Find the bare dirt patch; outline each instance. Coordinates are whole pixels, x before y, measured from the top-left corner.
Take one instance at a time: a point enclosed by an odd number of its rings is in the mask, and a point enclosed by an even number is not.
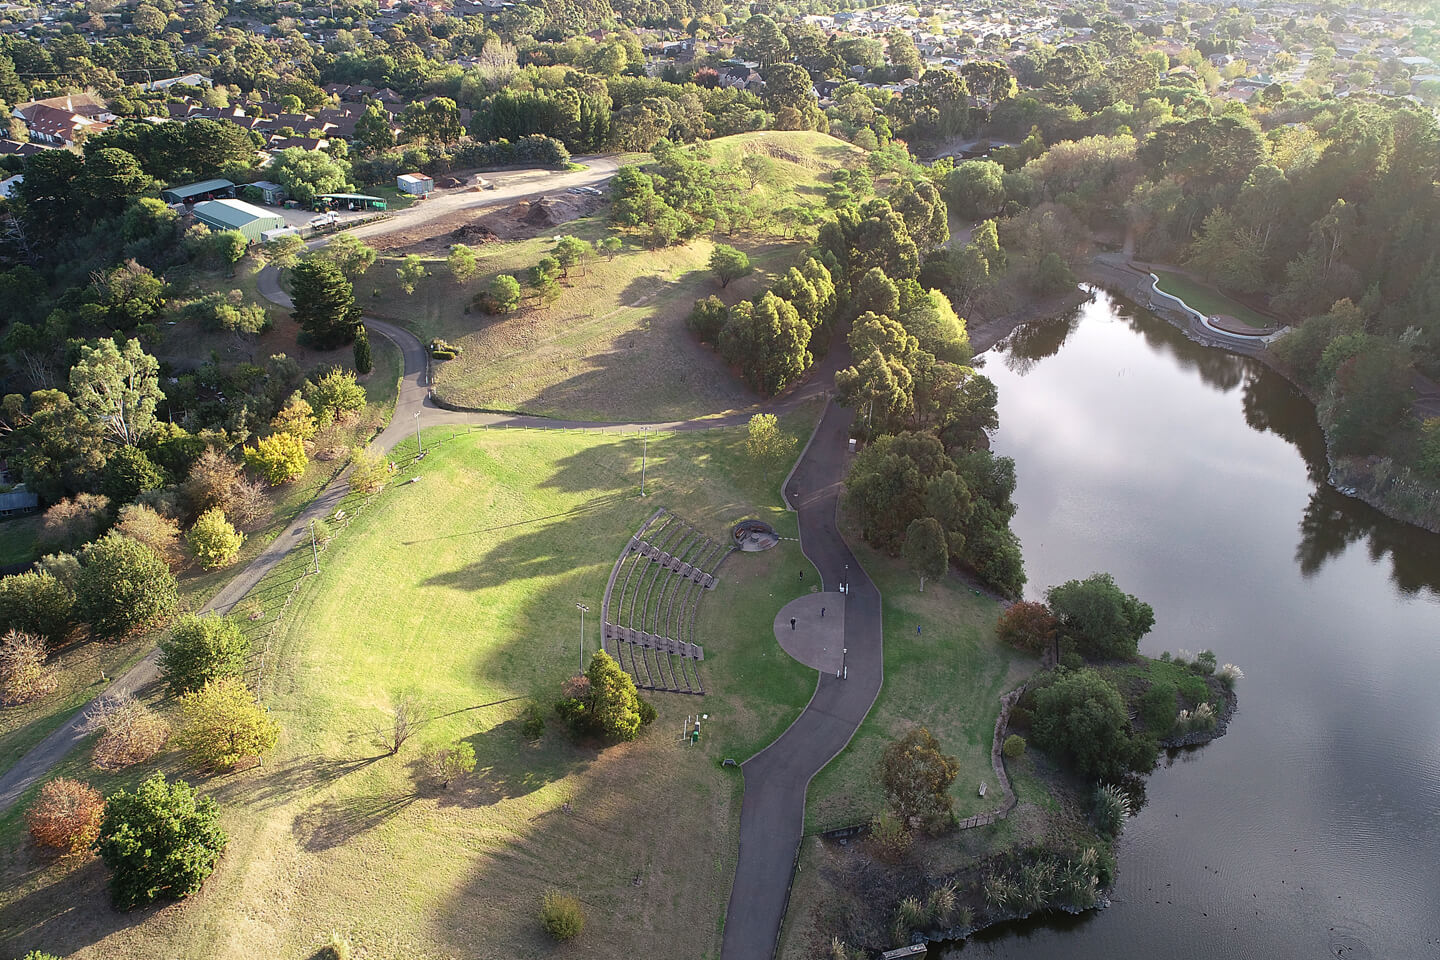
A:
[[[477,245],[502,240],[524,240],[543,235],[556,227],[591,215],[606,203],[604,198],[588,194],[564,191],[521,200],[497,210],[479,213],[473,210],[463,210],[376,237],[370,243],[377,251],[394,256],[417,254],[424,256],[444,256],[453,244]]]

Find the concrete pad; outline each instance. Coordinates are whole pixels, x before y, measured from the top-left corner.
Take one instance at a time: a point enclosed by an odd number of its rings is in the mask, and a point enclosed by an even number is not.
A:
[[[842,667],[844,642],[844,595],[837,592],[817,592],[802,596],[784,606],[774,620],[774,629],[777,640],[786,653],[799,662],[815,669],[834,675]],[[793,617],[796,622],[793,629],[790,622]],[[822,607],[826,612],[821,616]]]

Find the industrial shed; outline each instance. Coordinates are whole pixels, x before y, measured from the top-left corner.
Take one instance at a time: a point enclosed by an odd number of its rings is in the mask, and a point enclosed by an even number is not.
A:
[[[211,179],[195,183],[173,186],[162,191],[161,198],[166,204],[191,203],[219,198],[234,197],[236,184],[227,179]]]
[[[240,200],[225,199],[201,202],[194,205],[193,211],[197,220],[214,230],[233,230],[239,232],[252,242],[261,242],[263,232],[280,228],[286,225],[284,218],[265,209]]]

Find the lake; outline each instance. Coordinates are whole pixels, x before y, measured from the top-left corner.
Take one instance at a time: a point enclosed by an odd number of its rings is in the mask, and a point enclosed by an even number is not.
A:
[[[1101,291],[1072,317],[1025,328],[985,357],[985,371],[998,385],[1000,425],[992,446],[1018,463],[1016,532],[1022,540],[1032,599],[1054,584],[1102,570],[1155,608],[1157,623],[1141,652],[1209,649],[1244,669],[1238,712],[1223,739],[1163,761],[1148,780],[1147,801],[1119,841],[1120,872],[1112,908],[1075,920],[1029,923],[946,952],[946,956],[1088,960],[1144,958],[1440,958],[1440,538],[1402,525],[1326,486],[1323,443],[1312,407],[1299,392],[1255,361],[1194,344],[1163,320]]]

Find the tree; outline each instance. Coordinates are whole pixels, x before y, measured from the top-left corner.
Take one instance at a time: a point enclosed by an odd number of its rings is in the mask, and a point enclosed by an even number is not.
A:
[[[729,319],[721,332],[719,346],[722,356],[730,363],[739,367],[748,385],[766,397],[773,395],[798,378],[811,363],[812,356],[808,348],[811,331],[794,306],[769,291],[752,303],[740,304],[731,310]]]
[[[293,268],[299,257],[305,251],[305,241],[299,235],[289,234],[264,243],[261,247],[261,252],[265,259],[278,269],[283,270]],[[340,234],[335,239],[348,235]]]
[[[1153,609],[1133,596],[1122,592],[1108,573],[1092,575],[1084,580],[1072,580],[1051,588],[1046,595],[1049,606],[1066,634],[1076,640],[1082,655],[1095,659],[1126,659],[1136,656],[1139,641],[1154,625]]]
[[[76,611],[80,619],[89,623],[94,634],[102,639],[116,639],[132,631],[156,626],[173,616],[179,603],[177,582],[167,565],[148,548],[111,531],[104,537],[86,546],[80,554],[80,569],[76,584]]]
[[[696,301],[687,319],[687,325],[697,336],[701,342],[712,346],[716,345],[730,315],[730,311],[723,301],[713,295]]]
[[[303,440],[310,440],[317,434],[318,426],[313,407],[297,390],[269,422],[273,431],[292,434]]]
[[[159,665],[166,678],[172,695],[180,695],[201,688],[210,680],[225,677],[239,678],[243,675],[250,648],[238,622],[230,617],[186,614],[177,621],[168,635],[159,641]]]
[[[797,442],[795,437],[783,432],[780,428],[777,417],[773,414],[762,413],[753,415],[748,422],[747,450],[754,459],[762,461],[779,461],[787,459],[793,452]]]
[[[311,405],[319,420],[323,424],[346,419],[364,408],[366,401],[366,391],[357,383],[355,374],[337,368],[333,368],[320,377],[306,382],[303,391],[305,398]]]
[[[26,811],[26,820],[33,839],[39,844],[74,854],[89,850],[99,835],[106,804],[100,791],[86,783],[65,777],[57,777],[44,783],[36,800]]]
[[[80,359],[70,371],[69,384],[76,407],[94,423],[102,425],[111,439],[128,446],[137,445],[154,426],[156,404],[162,396],[158,385],[159,365],[155,358],[145,353],[138,340],[125,340],[123,347],[108,339],[101,339],[93,346],[85,345],[80,348]]]
[[[903,74],[902,78],[918,78],[923,68],[923,61],[909,33],[900,29],[892,29],[886,36],[887,53],[891,64]]]
[[[921,593],[927,578],[938,579],[945,575],[949,567],[949,552],[945,531],[938,520],[932,517],[913,519],[907,528],[903,551],[904,559],[914,573],[919,576]]]
[[[131,502],[143,492],[160,488],[166,483],[165,475],[144,452],[134,446],[123,446],[109,455],[103,474],[101,490],[112,504],[123,505]]]
[[[747,56],[757,61],[764,67],[780,62],[786,55],[789,45],[785,36],[772,18],[761,13],[750,17],[744,24],[742,46]]]
[[[85,733],[102,732],[93,749],[94,766],[104,770],[115,770],[148,760],[160,750],[170,735],[167,723],[132,695],[105,695],[86,713],[82,728]]]
[[[354,142],[364,150],[371,152],[379,152],[395,145],[395,137],[392,122],[378,102],[372,102],[367,105],[363,114],[356,122]]]
[[[341,233],[332,237],[327,244],[318,251],[316,255],[331,260],[336,264],[347,279],[353,282],[365,273],[374,263],[377,257],[377,251],[349,233]]]
[[[391,464],[383,454],[357,447],[351,454],[352,469],[349,477],[351,488],[364,493],[374,493],[383,487],[391,472]]]
[[[748,274],[752,268],[747,254],[733,247],[723,244],[716,244],[709,258],[709,267],[724,289],[730,282]]]
[[[165,309],[167,285],[147,268],[131,259],[96,277],[92,286],[96,303],[103,312],[102,321],[113,330],[131,330],[143,323],[152,322],[158,319]]]
[[[222,509],[214,507],[200,515],[186,535],[186,539],[200,566],[207,570],[214,570],[228,565],[234,561],[245,538],[226,518]]]
[[[370,373],[373,368],[373,362],[370,343],[367,330],[364,324],[358,324],[356,331],[356,335],[353,345],[353,359],[355,368],[358,374],[364,375]]]
[[[935,821],[949,814],[954,804],[948,790],[960,771],[957,759],[941,752],[940,744],[925,727],[915,727],[885,749],[879,765],[879,773],[888,803],[902,823],[907,823],[913,818]]]
[[[349,181],[350,167],[348,162],[320,151],[309,151],[297,146],[278,151],[268,171],[269,177],[283,186],[291,197],[307,207],[319,195],[349,192],[353,187]]]
[[[212,233],[210,239],[211,249],[215,255],[225,266],[229,271],[229,275],[233,276],[233,268],[245,255],[249,248],[250,242],[243,234],[235,230],[225,230]]]
[[[1021,650],[1036,654],[1043,653],[1058,635],[1059,622],[1044,603],[1030,601],[1020,601],[1012,604],[1002,612],[997,621],[996,632],[1000,640]]]
[[[613,742],[634,740],[643,725],[653,718],[655,710],[639,698],[633,679],[603,649],[593,655],[584,677],[556,705],[556,711],[578,734],[595,736]]]
[[[313,255],[300,261],[291,272],[291,290],[293,303],[292,318],[299,323],[305,336],[319,349],[330,349],[352,341],[360,316],[360,308],[356,303],[352,284],[333,260],[322,256]]]
[[[487,305],[492,312],[504,315],[513,312],[522,300],[522,289],[518,280],[513,275],[501,274],[492,279],[487,288],[486,297]]]
[[[0,639],[0,706],[11,706],[30,702],[53,692],[58,682],[53,672],[46,665],[47,654],[44,639],[36,635],[9,630]]]
[[[623,243],[619,237],[609,236],[598,242],[598,251],[606,256],[608,260],[613,260],[622,248]]]
[[[435,748],[427,755],[427,765],[433,778],[438,781],[442,789],[448,790],[451,782],[467,775],[474,771],[476,764],[475,752],[471,745],[463,741]]]
[[[474,250],[464,244],[453,245],[447,258],[447,265],[453,277],[458,284],[463,285],[469,282],[474,276],[478,267],[477,260]]]
[[[42,553],[69,552],[91,541],[101,532],[108,520],[109,498],[98,494],[79,493],[72,499],[61,500],[45,511],[37,538],[37,546]]]
[[[945,179],[946,192],[949,202],[964,218],[979,219],[993,216],[1001,210],[1005,203],[1004,169],[1000,164],[989,160],[967,160],[956,165]]]
[[[1034,742],[1084,775],[1093,779],[1116,780],[1131,770],[1148,770],[1147,756],[1153,760],[1153,747],[1147,749],[1133,745],[1129,734],[1126,705],[1118,690],[1099,673],[1089,668],[1063,672],[1035,692],[1032,714],[1032,738]]]
[[[185,781],[168,782],[159,771],[141,783],[134,791],[120,790],[108,799],[95,848],[111,872],[111,898],[118,909],[129,909],[165,898],[181,899],[197,891],[215,867],[229,839],[221,827],[219,807],[210,797],[202,797]]]
[[[376,741],[391,756],[395,755],[414,734],[423,720],[421,706],[413,695],[407,692],[393,696],[390,709],[390,722],[388,726],[377,731]]]
[[[289,433],[274,433],[257,441],[255,446],[248,446],[243,449],[246,465],[260,474],[273,487],[298,479],[308,466],[308,457],[301,439]]]
[[[232,768],[243,761],[256,760],[277,743],[279,728],[240,677],[220,676],[206,681],[202,687],[180,696],[179,703],[186,722],[177,738],[178,743],[201,766],[214,769]]]
[[[40,569],[0,578],[0,630],[13,631],[38,635],[52,645],[59,645],[72,628],[75,599],[72,589],[50,572]]]
[[[408,254],[402,261],[396,272],[400,288],[408,295],[413,295],[416,285],[428,274],[425,265],[421,257],[417,254]]]
[[[594,250],[590,243],[578,237],[568,235],[560,238],[552,252],[552,254],[559,263],[562,271],[562,275],[568,277],[568,272],[571,267],[582,266],[593,256]]]

